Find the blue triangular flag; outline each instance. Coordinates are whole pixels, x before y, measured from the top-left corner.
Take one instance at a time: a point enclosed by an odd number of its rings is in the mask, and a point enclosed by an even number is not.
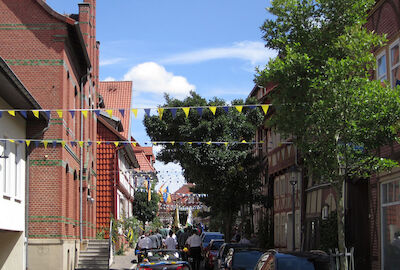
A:
[[[74,141],[71,141],[70,143],[72,147],[76,146],[78,144]]]
[[[95,113],[98,117],[100,114],[100,110],[94,110]]]
[[[201,145],[201,142],[197,142],[197,145]]]
[[[25,118],[27,118],[27,112],[25,111],[20,111],[20,114]]]
[[[38,147],[39,145],[39,141],[35,141],[34,144],[35,142],[35,147]]]
[[[88,146],[91,146],[93,144],[91,143],[93,142],[89,141],[87,142]]]
[[[70,112],[72,118],[74,118],[75,114],[75,111],[73,110],[68,111]]]
[[[0,111],[0,119],[2,117],[3,111]]]
[[[179,142],[180,145],[184,145],[184,143],[183,142]]]
[[[149,116],[150,116],[150,110],[152,109],[147,109],[149,108],[145,109],[144,110],[146,115]]]
[[[173,118],[175,118],[176,117],[177,109],[178,108],[171,108],[170,110]]]
[[[119,109],[120,114],[121,112],[122,117],[126,116],[125,115],[125,109]]]
[[[200,116],[202,116],[203,110],[204,109],[200,107],[195,109],[197,110],[197,111]]]
[[[46,110],[47,111],[44,111],[48,117],[49,119],[50,117],[50,113],[51,115],[50,111]]]
[[[18,143],[23,143],[23,141],[22,140],[18,140]]]
[[[255,109],[255,107],[257,106],[251,105],[247,107],[250,109]]]
[[[107,142],[109,141],[105,142],[106,145],[110,145],[111,143],[112,142]]]
[[[222,107],[224,111],[228,113],[229,107],[228,106],[224,106]]]
[[[57,141],[53,141],[52,144],[52,145],[54,149],[57,145]]]

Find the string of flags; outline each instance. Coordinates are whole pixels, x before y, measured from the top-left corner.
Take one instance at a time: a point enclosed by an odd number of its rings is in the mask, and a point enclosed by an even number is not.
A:
[[[127,112],[132,112],[136,119],[138,115],[139,110],[143,110],[146,116],[150,116],[152,110],[158,114],[161,120],[166,111],[170,111],[174,119],[178,111],[182,110],[187,118],[192,110],[197,112],[201,117],[205,109],[211,111],[214,116],[218,108],[222,108],[227,114],[229,112],[229,108],[233,108],[240,113],[242,112],[244,108],[254,109],[257,108],[261,108],[266,115],[271,104],[252,104],[248,105],[244,104],[245,105],[235,105],[213,106],[206,106],[184,107],[168,107],[146,108],[127,108],[105,109],[39,109],[35,110],[17,109],[10,110],[8,109],[0,109],[0,118],[2,117],[3,113],[7,113],[15,118],[17,112],[19,112],[23,117],[27,118],[29,112],[35,117],[38,118],[40,117],[40,112],[44,112],[50,119],[51,112],[56,112],[60,119],[64,117],[66,113],[69,113],[73,119],[80,112],[84,118],[87,118],[89,112],[94,112],[98,117],[102,112],[109,115],[111,117],[116,113],[114,112],[119,112],[123,118]]]
[[[168,205],[160,204],[162,205],[159,205],[160,208],[165,209],[175,210],[177,207],[179,211],[193,210],[199,210],[207,207],[203,205],[189,206],[184,206]]]
[[[0,142],[20,143],[24,143],[29,147],[32,143],[37,147],[43,145],[46,149],[50,144],[53,148],[60,144],[64,148],[67,144],[73,146],[71,147],[77,146],[81,147],[88,146],[105,144],[108,145],[114,145],[117,147],[121,145],[128,145],[130,144],[134,147],[138,146],[138,142],[126,141],[90,141],[68,140],[56,140],[48,139],[46,140],[34,139],[0,138]],[[190,145],[188,146],[197,145],[197,146],[204,145],[208,145],[225,146],[243,144],[248,144],[253,145],[264,144],[264,141],[249,141],[243,140],[241,141],[233,141],[229,142],[225,141],[156,141],[146,142],[143,144],[158,145]]]
[[[191,193],[190,194],[186,193],[171,193],[173,194],[169,194],[173,196],[188,197],[196,197],[200,198],[203,197],[207,197],[207,194],[203,194]],[[147,189],[145,188],[135,188],[136,191],[143,192],[147,192]]]

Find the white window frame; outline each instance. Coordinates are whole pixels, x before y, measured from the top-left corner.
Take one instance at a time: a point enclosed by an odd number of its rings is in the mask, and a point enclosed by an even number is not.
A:
[[[1,140],[0,143],[0,153],[2,156],[0,159],[1,172],[0,179],[2,180],[0,183],[1,184],[0,189],[0,194],[3,195],[7,194],[4,192],[6,188],[7,170],[7,158],[5,158],[6,154],[6,147],[7,145],[5,140]]]
[[[387,80],[388,76],[387,77],[388,70],[387,66],[388,68],[387,61],[388,61],[386,51],[385,49],[384,51],[377,55],[376,60],[376,78],[378,81]],[[386,73],[385,73],[381,75],[379,73],[379,59],[383,57],[384,55],[385,57]]]
[[[389,65],[390,75],[389,73],[390,81],[390,85],[393,87],[395,87],[395,83],[393,84],[392,72],[395,68],[399,67],[400,69],[400,40],[397,40],[391,44],[389,48],[389,54],[388,52],[389,58]],[[392,67],[392,62],[391,51],[393,47],[394,47],[397,46],[399,47],[399,60],[397,64],[396,65]]]

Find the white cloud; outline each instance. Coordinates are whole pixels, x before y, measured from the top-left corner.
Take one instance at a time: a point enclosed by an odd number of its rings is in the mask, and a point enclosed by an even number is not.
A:
[[[116,79],[110,76],[106,77],[103,81],[116,81]]]
[[[102,66],[113,65],[121,62],[125,60],[124,58],[114,58],[110,59],[100,60],[100,61],[99,65]]]
[[[211,60],[220,59],[240,59],[244,60],[249,61],[254,65],[259,64],[263,64],[267,63],[268,59],[275,56],[276,52],[269,49],[265,48],[264,43],[260,42],[250,41],[235,42],[232,46],[227,47],[213,48],[204,49],[180,54],[174,55],[165,59],[160,62],[167,64],[184,64],[197,63]]]
[[[185,77],[181,76],[174,75],[173,73],[169,72],[162,66],[154,62],[146,62],[133,67],[129,70],[124,76],[123,80],[128,80],[133,82],[133,86],[134,90],[139,92],[154,93],[159,94],[166,93],[170,94],[175,97],[180,98],[187,96],[190,90],[195,90],[195,86],[189,83]]]

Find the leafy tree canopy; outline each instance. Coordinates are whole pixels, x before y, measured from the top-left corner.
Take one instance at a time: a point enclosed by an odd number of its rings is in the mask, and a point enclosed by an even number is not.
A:
[[[257,162],[251,155],[251,145],[238,143],[239,144],[225,146],[225,144],[218,145],[196,144],[196,142],[205,142],[209,141],[220,142],[231,142],[252,141],[257,127],[262,123],[263,115],[259,109],[252,109],[244,107],[241,114],[234,108],[230,108],[228,113],[219,107],[214,116],[209,109],[204,109],[201,115],[193,108],[187,118],[182,110],[178,110],[174,119],[170,110],[164,112],[162,120],[157,116],[145,117],[144,122],[148,136],[155,141],[172,141],[176,143],[165,145],[157,156],[158,159],[166,163],[171,162],[179,162],[183,169],[185,178],[188,182],[195,183],[194,192],[205,193],[209,196],[203,200],[207,205],[211,206],[213,211],[220,211],[226,213],[230,217],[243,204],[256,197],[253,190],[257,190],[258,174]],[[224,100],[215,98],[208,101],[192,91],[185,100],[172,99],[166,94],[164,107],[181,107],[224,106],[228,105]],[[256,104],[256,99],[247,99],[246,102],[242,100],[235,100],[231,103],[235,105],[245,104]],[[194,142],[191,144],[178,142]]]
[[[158,211],[158,203],[160,199],[158,194],[153,192],[151,195],[151,201],[148,201],[148,193],[146,192],[135,192],[135,198],[133,202],[133,215],[144,224],[147,222],[150,222],[154,220]]]

